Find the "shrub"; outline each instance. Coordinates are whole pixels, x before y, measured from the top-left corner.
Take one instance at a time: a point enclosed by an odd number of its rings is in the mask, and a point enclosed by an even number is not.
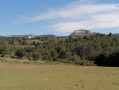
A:
[[[18,49],[15,53],[15,57],[16,55],[19,59],[22,58],[25,54],[24,50],[20,49]]]
[[[68,60],[66,59],[59,59],[56,61],[63,63],[68,63]]]
[[[32,59],[34,60],[38,60],[40,58],[40,54],[38,52],[34,52],[32,55]]]

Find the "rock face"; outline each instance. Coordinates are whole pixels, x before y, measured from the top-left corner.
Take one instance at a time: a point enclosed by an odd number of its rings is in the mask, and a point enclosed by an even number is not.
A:
[[[79,30],[75,30],[70,36],[72,37],[85,36],[89,36],[94,34],[96,34],[88,30],[82,29]]]

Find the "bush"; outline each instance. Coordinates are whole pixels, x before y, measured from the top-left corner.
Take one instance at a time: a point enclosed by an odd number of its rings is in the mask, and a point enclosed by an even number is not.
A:
[[[25,54],[24,50],[20,49],[19,49],[15,52],[15,56],[17,56],[20,60]]]
[[[94,61],[82,60],[80,61],[80,65],[85,66],[93,66],[94,65]]]
[[[68,63],[68,60],[66,59],[59,59],[56,61],[63,63]]]
[[[81,58],[76,56],[78,55],[74,55],[72,58],[72,61],[76,64],[80,64],[81,59],[79,59]]]
[[[38,60],[40,58],[40,54],[38,52],[34,52],[32,55],[32,59],[34,60]]]

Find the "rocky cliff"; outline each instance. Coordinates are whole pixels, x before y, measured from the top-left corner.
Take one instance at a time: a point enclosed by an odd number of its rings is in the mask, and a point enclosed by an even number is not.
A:
[[[70,36],[72,37],[85,36],[89,36],[94,34],[96,34],[88,30],[82,29],[79,30],[75,30]]]

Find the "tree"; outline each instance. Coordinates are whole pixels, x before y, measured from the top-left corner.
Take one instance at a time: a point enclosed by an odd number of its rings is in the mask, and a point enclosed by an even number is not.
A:
[[[33,60],[38,60],[41,56],[38,52],[34,52],[32,55]]]
[[[23,49],[19,49],[15,52],[15,56],[16,56],[20,59],[25,55],[25,51],[24,53]]]
[[[4,57],[6,53],[6,47],[0,47],[0,51],[1,57]]]
[[[72,61],[76,64],[80,64],[81,59],[78,57],[76,56],[78,55],[74,55],[72,58]]]
[[[59,57],[63,59],[66,59],[67,57],[66,51],[62,51],[59,53]]]
[[[111,37],[113,36],[111,32],[107,35]]]
[[[58,54],[55,49],[52,49],[51,51],[51,55],[54,61],[56,61],[56,60],[58,56]]]

